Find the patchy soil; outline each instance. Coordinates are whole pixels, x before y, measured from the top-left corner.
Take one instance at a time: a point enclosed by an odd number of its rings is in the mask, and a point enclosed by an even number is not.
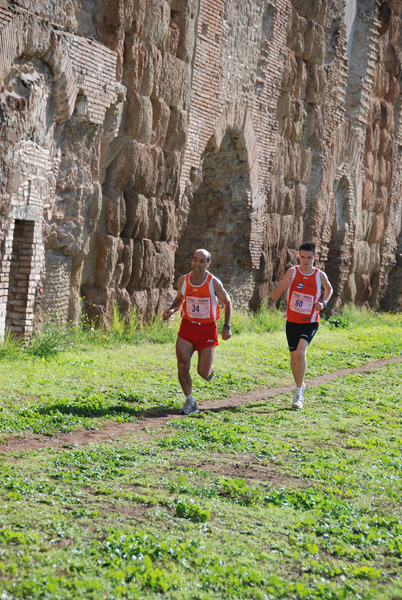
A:
[[[248,481],[251,483],[256,480],[263,482],[268,482],[274,487],[278,485],[289,485],[300,487],[306,487],[308,482],[297,477],[287,476],[274,464],[260,461],[249,454],[236,454],[236,458],[223,454],[212,455],[206,460],[193,460],[192,465],[198,473],[203,472],[208,475],[236,478],[240,478]],[[175,459],[175,467],[183,466],[188,468],[188,462]]]
[[[181,415],[179,410],[161,407],[144,412],[135,423],[117,423],[113,421],[104,424],[102,430],[79,430],[73,433],[61,434],[57,437],[42,436],[28,433],[21,436],[4,436],[3,442],[0,446],[0,453],[4,453],[52,448],[57,449],[68,448],[106,441],[111,441],[117,438],[134,434],[142,438],[147,437],[147,428],[155,429],[162,426],[169,420],[188,417]],[[246,394],[236,394],[229,398],[203,402],[199,407],[201,411],[209,410],[216,411],[230,410],[250,402],[256,403],[289,393],[295,388],[292,384],[266,389],[258,389]],[[385,365],[402,362],[402,355],[392,358],[373,361],[355,368],[345,368],[305,381],[310,388],[349,374],[368,373]]]

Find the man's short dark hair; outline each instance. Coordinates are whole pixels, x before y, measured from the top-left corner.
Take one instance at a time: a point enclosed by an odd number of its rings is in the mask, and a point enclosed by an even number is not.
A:
[[[315,243],[311,242],[305,242],[300,245],[299,250],[300,251],[304,250],[305,251],[312,252],[315,256],[316,251],[316,248]]]

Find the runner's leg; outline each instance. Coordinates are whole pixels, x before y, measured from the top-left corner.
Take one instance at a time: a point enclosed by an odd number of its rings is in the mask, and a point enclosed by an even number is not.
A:
[[[308,340],[300,339],[296,350],[290,353],[291,368],[295,382],[297,388],[301,388],[303,384],[306,371],[307,367],[307,363],[306,354],[309,345],[307,341]]]
[[[200,376],[206,379],[210,376],[213,371],[213,365],[215,350],[215,345],[198,350],[198,365],[197,369]]]
[[[192,392],[192,380],[190,374],[190,368],[191,358],[194,352],[194,345],[191,343],[179,337],[178,336],[176,344],[176,351],[178,371],[178,376],[179,382],[186,397],[188,397]]]

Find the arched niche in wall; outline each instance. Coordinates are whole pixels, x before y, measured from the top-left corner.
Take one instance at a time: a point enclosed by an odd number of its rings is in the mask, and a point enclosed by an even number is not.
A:
[[[215,138],[212,138],[205,151],[198,176],[198,184],[189,198],[189,211],[186,226],[179,241],[176,257],[175,272],[175,279],[189,271],[192,254],[196,248],[205,248],[211,252],[212,257],[211,270],[223,283],[230,293],[237,305],[247,306],[254,290],[253,268],[250,253],[251,213],[252,207],[250,185],[250,173],[243,140],[235,130],[227,130],[221,141],[219,148],[215,146]]]
[[[325,271],[334,289],[334,293],[331,301],[331,305],[335,310],[339,308],[341,304],[348,300],[346,286],[353,264],[353,256],[355,232],[354,205],[354,190],[348,178],[344,174],[339,180],[335,180],[333,189],[332,204],[332,222],[330,232],[330,238],[327,244],[327,257],[325,267]]]
[[[347,112],[352,119],[358,115],[360,108],[360,103],[364,80],[364,75],[367,68],[368,53],[370,41],[368,34],[368,24],[365,18],[362,3],[357,0],[347,0],[345,8],[345,16],[347,35],[347,54],[349,62],[349,68],[345,103]]]
[[[376,66],[378,50],[378,22],[374,17],[370,0],[346,0],[345,15],[347,39],[347,55],[349,64],[345,102],[346,115],[351,119],[354,127],[364,129],[369,114],[370,100],[373,84],[373,76]],[[379,16],[382,11],[381,6],[387,5],[386,0],[380,0],[379,5]]]
[[[392,312],[393,311],[398,312],[402,312],[402,296],[401,292],[402,288],[402,233],[399,233],[397,240],[397,246],[395,256],[395,263],[389,273],[387,283],[387,290],[381,300],[380,306],[381,310]],[[400,232],[402,228],[402,210],[398,216],[398,223]]]

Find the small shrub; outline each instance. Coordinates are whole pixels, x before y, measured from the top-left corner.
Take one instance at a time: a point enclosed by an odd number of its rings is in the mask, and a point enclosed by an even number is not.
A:
[[[226,497],[235,502],[241,505],[248,506],[252,506],[259,503],[260,497],[259,491],[247,486],[246,485],[244,480],[239,478],[234,479],[232,478],[228,478],[219,480],[219,495]]]
[[[353,326],[356,327],[372,327],[386,324],[391,326],[400,324],[398,319],[388,313],[377,313],[364,307],[358,307],[350,305],[345,305],[339,313],[329,318],[327,322],[330,328],[348,328]]]
[[[113,306],[113,313],[112,324],[109,332],[117,336],[124,336],[127,331],[127,324],[118,307],[115,303]]]
[[[155,315],[147,326],[143,326],[145,330],[147,339],[153,343],[167,343],[175,341],[177,336],[178,327],[176,324],[176,320],[163,321],[160,315]]]
[[[35,332],[27,349],[27,353],[32,356],[45,360],[57,354],[65,349],[66,341],[66,335],[65,328],[56,324],[50,324],[44,328],[41,332]]]
[[[188,519],[194,522],[205,522],[209,520],[211,516],[210,511],[206,509],[202,509],[198,506],[190,501],[188,502],[179,501],[176,506],[175,516]]]
[[[233,334],[248,333],[256,333],[260,334],[269,332],[280,331],[284,326],[283,312],[276,310],[271,310],[266,306],[262,306],[257,312],[240,312],[234,311],[232,315],[232,330]],[[219,331],[222,327],[224,322],[224,316],[222,313],[219,323]]]
[[[342,318],[350,324],[350,325],[362,327],[369,327],[381,324],[381,321],[378,314],[366,308],[362,307],[358,307],[349,305],[345,305],[342,309],[341,314]]]
[[[350,321],[344,316],[342,314],[338,314],[329,318],[327,322],[329,326],[332,329],[337,328],[346,329],[344,328],[349,328],[351,325]]]
[[[134,308],[131,310],[130,319],[128,323],[120,313],[118,307],[114,305],[112,326],[108,331],[104,331],[105,338],[111,338],[114,342],[119,341],[126,343],[137,344],[145,342],[160,344],[174,342],[176,338],[178,329],[175,318],[165,322],[160,315],[154,315],[149,323],[146,322],[139,316]]]
[[[11,332],[7,332],[2,343],[0,345],[0,359],[9,359],[13,360],[21,358],[21,353],[23,346],[23,338],[16,338]]]

